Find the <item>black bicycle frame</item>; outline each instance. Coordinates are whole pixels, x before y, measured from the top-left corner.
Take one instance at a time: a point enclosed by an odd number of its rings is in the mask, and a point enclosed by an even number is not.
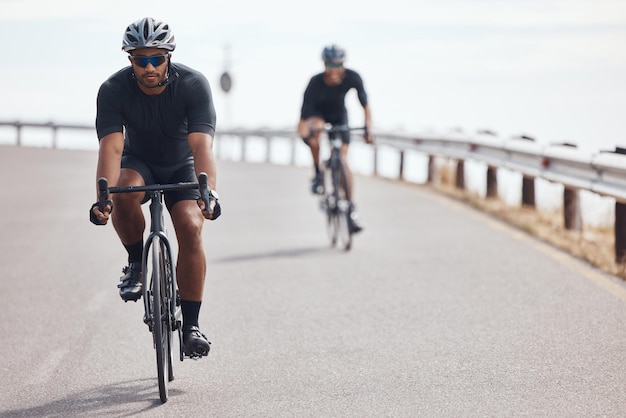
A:
[[[164,217],[163,193],[159,190],[149,192],[151,220],[150,232],[146,240],[143,253],[142,266],[146,266],[147,262],[146,258],[155,236],[159,236],[161,244],[165,245],[167,253],[172,254],[171,246],[165,232]],[[180,309],[176,310],[176,296],[173,292],[173,287],[172,283],[177,283],[176,278],[176,272],[174,268],[170,268],[172,274],[169,292],[171,294],[169,310],[168,314],[174,311],[174,317],[172,318],[173,330],[176,330],[178,326],[178,321],[181,315]],[[149,306],[149,293],[151,289],[147,282],[148,281],[147,274],[143,273],[144,280],[143,287],[143,297],[145,313],[144,321],[149,325],[154,323],[152,317],[148,314],[151,312]]]
[[[158,236],[160,240],[165,246],[168,254],[172,254],[170,243],[165,231],[164,218],[164,211],[163,196],[166,191],[172,191],[196,189],[200,190],[201,195],[203,190],[207,189],[207,177],[205,173],[201,173],[198,178],[199,183],[181,183],[160,185],[160,184],[137,186],[108,187],[107,180],[103,178],[99,179],[98,183],[99,193],[98,192],[100,208],[104,208],[110,194],[119,193],[125,193],[144,192],[148,193],[150,204],[149,208],[151,216],[150,228],[150,232],[145,244],[143,254],[142,266],[146,266],[147,262],[146,258],[154,237]],[[148,296],[150,289],[147,282],[148,281],[146,272],[142,272],[144,307],[145,311],[144,322],[151,328],[154,319],[150,315],[149,299]],[[172,293],[170,303],[169,312],[175,312],[172,322],[176,330],[178,320],[182,314],[180,309],[176,310],[176,295],[173,291],[175,286],[172,285],[170,293]],[[176,284],[176,275],[175,268],[171,268],[172,274],[172,283]]]
[[[342,135],[347,132],[356,131],[363,131],[367,133],[367,127],[358,127],[352,128],[345,124],[336,125],[326,124],[324,131],[327,134],[331,149],[330,152],[329,165],[332,172],[333,187],[338,187],[340,180],[337,171],[340,165],[344,164],[341,154]],[[345,190],[347,200],[351,200],[351,196],[349,190]]]

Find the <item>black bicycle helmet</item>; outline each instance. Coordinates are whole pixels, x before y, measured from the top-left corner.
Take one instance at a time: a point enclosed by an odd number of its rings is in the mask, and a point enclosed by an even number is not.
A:
[[[324,48],[322,54],[322,58],[325,63],[343,64],[346,54],[344,49],[336,45],[332,45]]]
[[[127,52],[142,48],[153,48],[164,49],[172,52],[176,48],[175,38],[167,23],[147,17],[130,24],[126,29],[123,38],[122,51]]]

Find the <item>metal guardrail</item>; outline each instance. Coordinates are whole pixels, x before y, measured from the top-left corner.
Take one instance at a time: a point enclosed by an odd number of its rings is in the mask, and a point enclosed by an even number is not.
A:
[[[396,149],[400,154],[398,169],[398,179],[404,179],[405,152],[409,150],[428,155],[428,182],[433,180],[432,169],[436,157],[457,160],[456,186],[464,189],[464,162],[469,159],[487,164],[487,197],[497,197],[497,176],[495,172],[499,167],[522,173],[522,204],[535,206],[534,178],[539,178],[564,185],[563,202],[563,228],[581,230],[583,225],[578,190],[584,190],[615,199],[615,263],[626,264],[626,150],[617,148],[613,151],[585,152],[570,144],[541,145],[526,136],[504,140],[488,132],[479,132],[474,135],[456,134],[444,136],[406,135],[375,132],[376,144],[374,155],[374,174],[377,175],[377,150],[381,145]],[[241,137],[242,155],[245,159],[245,145],[247,137],[263,137],[269,143],[274,136],[299,140],[291,129],[282,131],[257,129],[220,131],[220,135]]]
[[[0,126],[6,126],[16,128],[16,145],[21,146],[22,144],[22,140],[23,128],[49,128],[52,132],[52,147],[56,149],[58,142],[58,130],[95,130],[94,126],[74,124],[58,124],[51,121],[47,122],[0,121]]]
[[[505,168],[523,174],[522,203],[534,206],[534,179],[539,178],[564,185],[564,226],[568,229],[582,229],[578,190],[584,190],[615,199],[616,203],[615,226],[615,240],[616,262],[626,263],[626,149],[617,148],[613,151],[585,152],[570,144],[540,145],[531,138],[523,136],[517,138],[503,139],[486,130],[472,135],[458,133],[447,135],[408,135],[376,132],[373,161],[374,175],[378,174],[378,149],[382,146],[394,148],[399,152],[398,179],[404,179],[405,151],[414,151],[429,156],[429,181],[435,157],[457,160],[457,187],[464,188],[464,161],[469,159],[487,164],[487,189],[489,198],[494,195],[489,192],[497,189],[497,179],[495,172],[497,168]],[[240,137],[242,159],[246,159],[246,139],[251,137],[264,138],[267,144],[267,160],[271,163],[269,149],[272,139],[289,139],[293,141],[293,151],[291,155],[291,164],[295,164],[295,144],[299,139],[294,130],[261,128],[257,129],[227,129],[218,131],[216,137],[218,145],[222,137]],[[0,121],[0,126],[10,126],[16,128],[16,144],[21,145],[22,128],[27,127],[52,129],[52,146],[57,147],[57,134],[59,130],[94,130],[93,126],[82,125],[12,121]]]
[[[490,166],[509,169],[531,177],[536,177],[577,189],[584,189],[626,203],[626,155],[616,152],[600,151],[596,153],[582,151],[569,144],[541,145],[526,137],[516,137],[505,140],[491,134],[480,132],[474,135],[457,134],[445,136],[417,136],[381,133],[376,133],[376,144],[388,146],[403,151],[411,150],[429,155],[459,160],[473,160],[483,162]],[[288,130],[256,129],[235,129],[219,131],[219,136],[262,137],[269,139],[279,137],[297,139],[296,132]],[[399,171],[398,176],[402,179],[403,173]]]
[[[543,146],[526,137],[513,138],[505,140],[486,132],[479,132],[473,135],[457,134],[437,136],[389,134],[376,132],[376,144],[395,148],[401,152],[410,150],[434,156],[460,160],[470,159],[483,162],[490,166],[509,169],[532,177],[536,177],[577,189],[584,189],[626,203],[626,154],[602,151],[595,153],[586,152],[567,144]],[[58,130],[94,130],[94,126],[74,124],[60,124],[49,122],[0,121],[0,126],[7,126],[16,128],[16,144],[22,145],[22,127],[48,128],[52,130],[52,146],[56,147]],[[216,136],[235,136],[244,139],[248,137],[258,137],[265,138],[269,141],[274,138],[286,138],[299,141],[294,130],[262,128],[258,129],[238,129],[220,130]],[[400,170],[405,165],[401,159]],[[403,178],[401,170],[397,177]],[[241,143],[245,146],[245,140]]]

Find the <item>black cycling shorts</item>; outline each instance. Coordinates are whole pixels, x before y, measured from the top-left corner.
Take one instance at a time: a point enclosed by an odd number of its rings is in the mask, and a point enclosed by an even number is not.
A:
[[[175,165],[163,167],[158,165],[148,163],[125,151],[122,157],[121,168],[126,168],[136,170],[142,177],[146,185],[159,184],[169,184],[183,182],[197,182],[194,163],[191,157]],[[198,189],[191,189],[190,190],[168,191],[164,193],[165,204],[170,212],[174,204],[183,200],[196,200],[201,197]],[[142,203],[147,202],[149,198],[147,194]]]

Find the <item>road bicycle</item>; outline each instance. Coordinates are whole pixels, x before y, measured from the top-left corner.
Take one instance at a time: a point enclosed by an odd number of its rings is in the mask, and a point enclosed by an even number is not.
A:
[[[109,187],[107,179],[101,177],[98,182],[98,203],[102,211],[109,198],[109,194],[120,193],[146,193],[150,202],[149,209],[151,218],[150,231],[143,250],[141,279],[143,288],[144,322],[153,336],[153,345],[156,352],[159,393],[161,402],[166,402],[168,397],[168,383],[174,379],[173,366],[173,332],[178,331],[179,359],[198,357],[196,356],[186,356],[183,351],[182,336],[182,314],[177,285],[175,263],[165,227],[163,198],[166,191],[198,189],[208,206],[208,197],[207,175],[201,172],[198,177],[198,183],[159,184],[143,186]]]
[[[350,250],[352,246],[351,214],[352,206],[345,165],[341,157],[342,136],[352,131],[362,131],[367,132],[365,127],[352,128],[345,124],[335,125],[326,123],[323,131],[329,139],[330,147],[330,157],[320,167],[323,174],[323,180],[320,206],[325,214],[327,231],[332,247],[337,246],[346,251]]]

